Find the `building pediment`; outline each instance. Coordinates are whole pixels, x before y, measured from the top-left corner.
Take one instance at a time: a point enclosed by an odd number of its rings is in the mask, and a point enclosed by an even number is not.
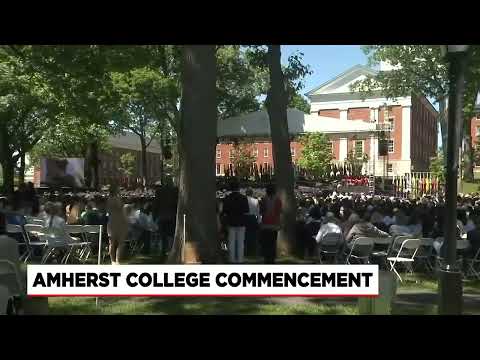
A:
[[[333,94],[343,94],[351,92],[350,87],[353,83],[357,81],[362,80],[369,76],[374,76],[378,73],[367,66],[361,65],[356,65],[332,79],[324,83],[308,92],[306,96],[310,98],[320,95]]]

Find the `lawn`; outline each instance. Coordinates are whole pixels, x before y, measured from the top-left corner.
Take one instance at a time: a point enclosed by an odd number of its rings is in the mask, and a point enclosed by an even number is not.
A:
[[[162,315],[309,315],[358,315],[359,311],[356,298],[237,298],[220,297],[204,298],[186,298],[178,297],[172,298],[150,297],[111,297],[99,298],[99,303],[97,308],[95,298],[65,298],[49,298],[49,313],[55,315],[67,314],[78,315],[85,314],[112,315],[116,314],[129,315],[151,314]],[[416,274],[406,276],[404,282],[398,284],[397,296],[392,308],[392,315],[408,315],[437,314],[437,297],[438,285],[436,279],[431,276]],[[480,313],[480,281],[464,281],[464,293],[468,296],[465,301],[465,313],[472,314]],[[161,263],[160,258],[153,256],[137,256],[126,263],[156,264]],[[301,260],[291,257],[279,259],[279,263],[288,264],[311,263],[311,260]],[[258,263],[261,259],[253,259],[249,258],[248,263]]]

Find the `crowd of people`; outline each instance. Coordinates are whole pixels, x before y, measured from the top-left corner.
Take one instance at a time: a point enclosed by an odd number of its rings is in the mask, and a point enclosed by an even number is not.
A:
[[[135,239],[143,245],[143,251],[148,254],[151,250],[151,235],[154,231],[160,235],[161,253],[165,256],[172,246],[175,231],[178,191],[174,186],[163,186],[144,191],[120,191],[113,187],[108,191],[76,193],[45,193],[39,196],[31,184],[21,185],[11,197],[0,197],[0,232],[6,232],[5,224],[24,225],[29,217],[42,218],[44,227],[60,238],[69,239],[69,234],[65,230],[65,225],[102,225],[110,241],[109,253],[113,264],[120,263],[124,257],[125,241]],[[316,257],[318,245],[332,234],[337,234],[342,240],[344,247],[349,247],[357,237],[383,237],[403,235],[435,239],[434,248],[442,256],[444,225],[444,200],[436,196],[427,196],[411,199],[374,195],[339,193],[330,190],[319,192],[315,190],[309,192],[296,190],[296,199],[298,207],[296,222],[297,255],[301,257]],[[274,184],[269,184],[263,189],[241,189],[239,183],[232,178],[228,189],[217,192],[217,217],[219,237],[230,263],[243,263],[246,256],[262,256],[265,263],[272,264],[276,261],[277,235],[283,223],[282,212],[283,205],[278,196]],[[457,238],[467,240],[469,245],[468,252],[473,256],[480,247],[480,196],[458,196]]]
[[[24,225],[32,218],[43,221],[43,227],[47,233],[66,245],[73,241],[65,225],[103,225],[104,232],[109,240],[109,251],[112,263],[117,264],[125,258],[125,243],[127,239],[142,244],[143,253],[151,253],[151,234],[157,231],[160,235],[158,250],[165,256],[172,246],[175,226],[178,191],[174,186],[159,186],[155,190],[139,191],[121,191],[112,186],[108,191],[92,192],[65,193],[57,192],[37,194],[32,184],[21,186],[9,197],[0,197],[0,234],[7,232],[7,225]]]

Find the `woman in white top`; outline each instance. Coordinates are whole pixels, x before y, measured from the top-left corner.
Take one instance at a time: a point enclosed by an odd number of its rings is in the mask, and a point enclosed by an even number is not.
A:
[[[55,203],[46,203],[45,206],[45,210],[46,216],[44,222],[44,230],[45,234],[44,237],[47,242],[47,247],[54,248],[61,259],[65,253],[67,246],[75,240],[66,232],[65,221],[60,215],[63,207],[61,203],[53,204]]]

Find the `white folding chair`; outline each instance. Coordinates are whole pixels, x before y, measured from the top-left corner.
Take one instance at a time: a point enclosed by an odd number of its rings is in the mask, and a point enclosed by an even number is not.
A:
[[[366,264],[370,263],[369,259],[373,250],[374,246],[374,239],[367,237],[359,237],[354,239],[351,247],[346,246],[346,252],[347,258],[346,256],[345,264],[351,264],[350,259],[355,259],[360,261]]]
[[[476,278],[476,279],[480,279],[480,273],[476,268],[480,262],[480,248],[479,248],[473,258],[467,259],[466,261],[468,266],[467,271],[468,271],[467,276],[472,276]]]
[[[338,255],[340,251],[343,244],[343,238],[342,234],[338,233],[327,233],[317,245],[319,260],[320,264],[322,264],[322,256],[330,256],[334,258],[334,262],[336,265],[337,261]]]
[[[403,280],[398,272],[395,267],[397,263],[404,264],[407,270],[411,273],[413,273],[412,265],[414,261],[417,251],[420,245],[420,239],[409,238],[403,241],[398,253],[395,257],[388,257],[387,259],[390,264],[390,271],[393,270],[402,283]]]
[[[8,288],[10,294],[15,297],[20,297],[25,293],[26,285],[24,277],[21,273],[19,262],[19,253],[16,239],[6,236],[0,236],[0,283]]]
[[[22,226],[13,224],[7,224],[6,227],[6,233],[15,239],[17,239],[17,246],[23,246],[25,247],[25,251],[20,254],[20,260],[24,259],[24,257],[28,255],[28,251],[26,235]]]
[[[34,251],[33,249],[36,247],[40,247],[44,249],[48,243],[44,240],[41,241],[44,229],[42,225],[34,224],[24,224],[24,228],[27,241],[27,254],[24,259],[25,263],[30,259]],[[32,240],[36,237],[39,240]]]
[[[374,244],[374,248],[371,255],[372,257],[381,258],[382,258],[385,269],[388,265],[387,262],[387,258],[390,251],[390,249],[393,243],[393,237],[376,237],[378,238],[373,238]]]
[[[464,239],[458,239],[456,243],[456,264],[458,268],[461,272],[463,277],[465,274],[463,270],[464,258],[464,253],[470,246],[470,244],[468,240]],[[436,264],[437,270],[443,267],[445,263],[446,259],[441,255],[443,254],[438,254],[436,257]],[[444,240],[441,247],[445,246],[445,241]]]
[[[433,249],[434,238],[420,238],[420,245],[416,254],[415,259],[414,266],[419,263],[424,263],[425,268],[428,272],[433,273],[434,271],[434,267],[431,261],[432,260],[434,248]]]
[[[397,255],[401,247],[401,246],[405,240],[415,238],[414,236],[409,236],[401,235],[399,236],[394,236],[393,238],[392,245],[391,245],[389,250],[388,257],[392,257]]]
[[[86,262],[88,259],[91,253],[92,249],[92,244],[94,243],[98,245],[100,233],[101,231],[101,226],[99,225],[83,225],[83,229],[84,239],[87,243],[86,248],[83,261]],[[108,241],[103,241],[102,247],[103,246],[108,246]],[[105,251],[104,253],[103,251],[103,257],[102,262],[108,252],[109,251]],[[99,252],[102,249],[98,249]]]
[[[89,244],[89,242],[85,240],[84,231],[84,226],[80,225],[66,225],[65,228],[66,232],[70,237],[68,244],[69,249],[62,263],[67,263],[73,253],[78,252],[78,258],[81,262],[84,254]]]

